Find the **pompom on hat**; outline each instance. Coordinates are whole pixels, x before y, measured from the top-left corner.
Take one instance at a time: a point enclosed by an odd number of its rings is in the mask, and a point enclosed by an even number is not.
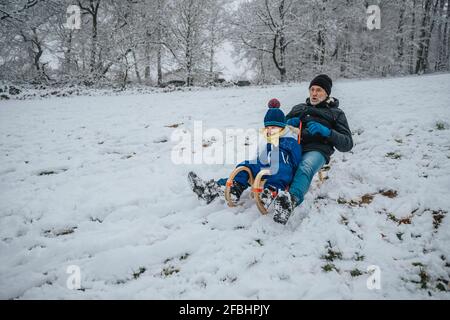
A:
[[[275,126],[283,128],[287,127],[286,126],[286,120],[285,116],[283,112],[280,108],[281,105],[279,100],[277,99],[271,99],[268,104],[269,109],[266,114],[264,120],[264,125],[265,127],[270,126]]]

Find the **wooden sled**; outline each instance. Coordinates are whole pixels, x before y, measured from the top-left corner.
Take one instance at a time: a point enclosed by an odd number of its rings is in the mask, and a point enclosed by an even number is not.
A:
[[[249,176],[248,184],[249,182],[251,189],[250,197],[254,199],[257,207],[260,212],[264,215],[268,214],[268,211],[265,207],[259,195],[263,192],[266,180],[262,180],[263,176],[270,175],[270,170],[261,170],[254,179],[250,169],[244,166],[234,169],[232,172],[226,183],[225,196],[226,201],[229,207],[236,207],[238,204],[231,199],[231,195],[230,191],[233,184],[234,179],[239,172],[246,171]],[[325,172],[330,169],[324,168],[319,171],[318,174],[319,181],[318,185],[322,184],[326,178]]]
[[[250,169],[244,166],[234,169],[227,181],[226,185],[225,194],[225,198],[227,203],[229,207],[235,207],[238,205],[231,199],[231,195],[230,191],[233,184],[234,179],[236,175],[243,171],[247,172],[249,176],[249,180],[248,181],[251,187],[250,197],[254,199],[259,210],[265,216],[268,212],[260,198],[260,194],[264,189],[265,180],[261,180],[264,175],[270,175],[270,170],[261,170],[254,179]]]

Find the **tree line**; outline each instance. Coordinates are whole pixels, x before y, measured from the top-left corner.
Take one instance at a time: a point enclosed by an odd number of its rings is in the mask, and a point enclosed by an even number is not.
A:
[[[371,1],[349,0],[242,0],[238,1],[210,0],[0,0],[0,80],[30,83],[75,83],[87,85],[102,85],[135,83],[160,86],[169,79],[182,79],[187,86],[210,84],[221,78],[221,66],[218,55],[226,41],[232,44],[235,57],[247,62],[255,83],[270,83],[305,80],[315,74],[325,72],[335,77],[376,77],[449,71],[449,0],[375,0]],[[369,4],[380,8],[381,28],[372,30],[367,26]],[[80,25],[74,29],[77,15]],[[76,7],[76,11],[67,10]]]

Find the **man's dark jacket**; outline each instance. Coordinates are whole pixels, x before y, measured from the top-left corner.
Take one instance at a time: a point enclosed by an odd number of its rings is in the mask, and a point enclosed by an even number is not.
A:
[[[351,150],[353,146],[352,134],[349,128],[345,113],[339,107],[339,100],[335,98],[329,98],[315,106],[311,105],[309,97],[304,103],[294,106],[291,111],[286,117],[287,120],[298,117],[303,122],[302,131],[302,139],[303,153],[310,151],[320,151],[325,157],[328,164],[331,156],[335,152],[334,148],[341,152],[347,152]],[[331,133],[330,137],[326,138],[318,134],[312,136],[307,129],[307,124],[311,121],[315,121],[331,129]]]

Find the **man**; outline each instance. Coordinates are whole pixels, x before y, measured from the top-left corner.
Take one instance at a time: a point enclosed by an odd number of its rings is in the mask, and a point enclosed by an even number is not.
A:
[[[345,114],[339,107],[339,100],[330,96],[332,87],[332,81],[330,77],[324,74],[320,74],[311,81],[309,88],[309,97],[306,102],[293,107],[291,111],[286,117],[289,125],[299,127],[301,120],[302,124],[301,138],[303,149],[303,156],[290,187],[289,192],[285,191],[280,191],[274,202],[275,215],[276,221],[285,224],[288,220],[295,207],[301,204],[315,174],[326,164],[330,163],[330,158],[336,149],[341,152],[347,152],[351,150],[353,146],[352,135]]]

